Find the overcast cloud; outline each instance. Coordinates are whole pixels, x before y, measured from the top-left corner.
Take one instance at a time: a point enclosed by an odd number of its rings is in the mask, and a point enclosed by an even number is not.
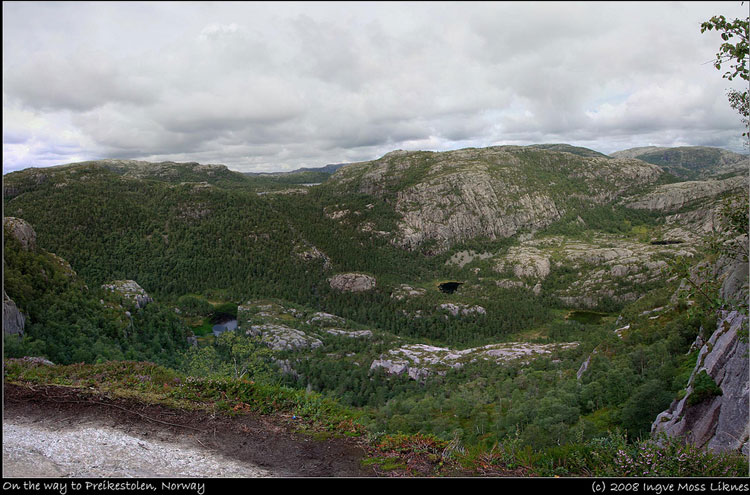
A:
[[[700,23],[719,13],[730,19],[748,16],[748,5],[737,2],[552,3],[452,3],[283,3],[3,2],[3,172],[101,158],[189,161],[224,164],[238,171],[277,171],[378,158],[393,149],[440,150],[508,144],[568,143],[608,153],[636,146],[706,145],[743,152],[742,123],[727,101],[726,91],[743,85],[726,81],[710,63],[722,41],[716,32],[700,33]]]

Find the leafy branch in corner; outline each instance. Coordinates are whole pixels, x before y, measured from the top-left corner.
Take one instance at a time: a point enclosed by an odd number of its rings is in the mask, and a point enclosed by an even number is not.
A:
[[[701,33],[713,30],[719,32],[723,41],[712,63],[717,70],[722,70],[722,65],[729,63],[729,69],[721,76],[731,81],[737,76],[746,81],[750,80],[747,62],[750,57],[748,45],[750,17],[729,21],[722,15],[718,15],[701,24]],[[728,94],[730,106],[740,113],[743,122],[748,130],[742,134],[750,139],[750,100],[747,89],[743,91],[729,89]]]

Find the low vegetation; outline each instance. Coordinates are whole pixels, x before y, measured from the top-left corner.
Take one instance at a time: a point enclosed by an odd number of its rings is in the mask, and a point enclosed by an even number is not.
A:
[[[524,445],[516,435],[488,447],[464,445],[458,436],[450,440],[441,440],[431,434],[374,434],[369,432],[360,412],[342,406],[335,401],[316,393],[244,379],[214,379],[196,378],[152,363],[127,361],[51,366],[32,359],[5,359],[4,382],[25,386],[52,385],[77,388],[83,394],[94,396],[105,394],[110,398],[125,397],[179,409],[201,409],[227,415],[259,414],[272,416],[292,429],[320,437],[323,433],[359,438],[369,453],[363,463],[394,475],[440,476],[445,475],[550,476],[745,476],[747,465],[743,455],[712,454],[669,439],[658,443],[649,440],[632,442],[618,432],[584,442],[578,442],[538,450]]]

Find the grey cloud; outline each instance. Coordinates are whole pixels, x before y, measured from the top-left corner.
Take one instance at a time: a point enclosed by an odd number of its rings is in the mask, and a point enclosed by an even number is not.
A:
[[[26,106],[42,110],[69,109],[75,111],[84,111],[112,101],[128,102],[134,104],[146,104],[158,97],[153,88],[142,79],[118,66],[105,53],[92,51],[67,55],[46,51],[35,54],[19,66],[13,66],[4,71],[3,84],[4,90],[21,100]]]
[[[21,144],[27,142],[31,137],[30,131],[23,129],[3,129],[3,143],[8,144]]]
[[[738,10],[735,4],[563,3],[420,3],[346,4],[187,3],[175,8],[170,4],[64,4],[65,8],[39,3],[4,5],[4,108],[23,108],[25,113],[4,112],[4,159],[15,162],[49,159],[44,148],[59,140],[52,133],[64,134],[75,155],[192,160],[226,164],[241,170],[285,168],[374,158],[396,148],[428,147],[432,149],[512,143],[565,142],[613,151],[612,146],[681,142],[724,143],[725,148],[740,146],[741,123],[726,101],[724,79],[707,62],[721,41],[700,34],[699,23],[720,11],[730,17]],[[22,154],[21,139],[33,145]]]

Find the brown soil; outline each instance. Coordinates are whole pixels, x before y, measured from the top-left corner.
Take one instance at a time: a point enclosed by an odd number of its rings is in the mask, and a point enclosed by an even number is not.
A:
[[[68,387],[43,386],[30,388],[5,383],[4,390],[4,421],[20,421],[42,426],[48,430],[61,431],[82,426],[111,428],[129,435],[154,442],[164,442],[176,445],[191,445],[233,461],[258,467],[279,477],[347,477],[376,476],[375,472],[360,466],[366,451],[354,439],[344,438],[318,440],[292,431],[292,425],[285,418],[244,414],[231,417],[202,411],[186,411],[124,399],[86,394]]]

